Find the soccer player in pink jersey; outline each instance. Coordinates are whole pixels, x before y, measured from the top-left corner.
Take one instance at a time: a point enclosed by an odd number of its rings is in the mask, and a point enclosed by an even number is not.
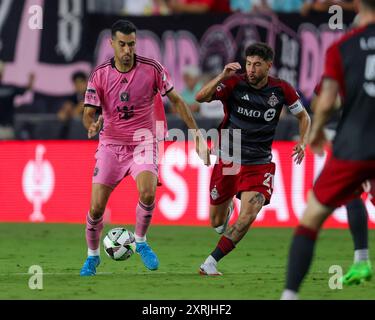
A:
[[[100,251],[99,246],[101,234],[103,227],[103,216],[107,202],[113,190],[127,175],[131,175],[135,180],[139,195],[139,201],[136,208],[136,222],[135,229],[136,251],[140,256],[145,266],[150,270],[156,270],[159,265],[159,260],[146,241],[146,234],[150,224],[155,204],[155,195],[158,179],[156,120],[158,113],[157,100],[160,108],[160,95],[166,95],[173,104],[188,127],[196,130],[195,138],[198,155],[202,158],[206,165],[210,164],[208,147],[200,132],[188,106],[174,89],[169,74],[159,62],[135,54],[136,42],[136,28],[133,23],[125,20],[119,20],[112,27],[112,35],[111,44],[114,50],[114,57],[96,68],[92,73],[89,79],[85,100],[83,123],[88,131],[88,137],[91,138],[100,132],[98,148],[95,155],[96,165],[94,170],[90,209],[87,215],[86,234],[88,249],[88,256],[80,272],[80,276],[90,276],[96,274],[96,268],[100,263]],[[95,113],[99,107],[103,114],[95,121]]]

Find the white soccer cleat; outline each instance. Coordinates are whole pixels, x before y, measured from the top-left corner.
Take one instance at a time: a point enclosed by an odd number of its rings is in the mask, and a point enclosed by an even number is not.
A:
[[[281,297],[280,300],[299,300],[298,295],[297,293],[291,290],[287,289],[286,288],[283,292]]]
[[[229,211],[226,219],[223,225],[219,226],[214,228],[217,233],[219,234],[223,234],[226,230],[228,226],[230,220],[233,214],[234,210],[234,205],[233,200],[232,200],[229,205]]]
[[[217,264],[211,263],[204,263],[200,266],[200,270],[199,271],[200,275],[215,276],[220,276],[223,274],[217,270],[216,265]]]

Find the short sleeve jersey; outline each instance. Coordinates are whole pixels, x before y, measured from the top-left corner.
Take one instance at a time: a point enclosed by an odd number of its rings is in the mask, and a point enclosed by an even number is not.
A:
[[[374,145],[375,137],[375,24],[371,24],[367,26],[355,29],[345,35],[329,47],[326,53],[325,66],[323,78],[330,78],[335,80],[339,85],[339,89],[343,96],[342,114],[333,143],[333,153],[336,158],[347,160],[375,160],[375,149]]]
[[[219,84],[214,95],[213,99],[217,100],[221,100],[224,106],[224,119],[220,126],[220,157],[228,161],[232,156],[235,162],[243,164],[263,164],[271,162],[272,158],[272,143],[274,138],[275,132],[283,106],[287,106],[293,115],[301,112],[304,108],[301,103],[297,92],[288,82],[274,77],[268,77],[268,82],[263,88],[255,89],[248,83],[246,74],[232,76]],[[241,130],[241,143],[239,146],[234,129]],[[240,154],[240,159],[236,156]]]
[[[135,145],[147,141],[151,142],[155,140],[156,131],[155,106],[154,100],[159,94],[165,95],[174,88],[169,75],[165,68],[155,60],[136,55],[133,68],[127,72],[120,72],[115,66],[114,58],[99,66],[93,71],[89,79],[85,99],[85,105],[101,108],[104,121],[103,129],[100,133],[100,141],[105,144]]]

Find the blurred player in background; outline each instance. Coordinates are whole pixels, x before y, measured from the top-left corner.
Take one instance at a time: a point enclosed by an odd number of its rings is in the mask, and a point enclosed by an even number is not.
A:
[[[360,27],[351,31],[327,49],[321,92],[316,103],[316,111],[309,141],[311,148],[315,153],[322,154],[326,141],[324,133],[324,125],[330,117],[334,109],[335,102],[339,93],[343,91],[343,113],[339,123],[333,145],[333,155],[326,163],[312,190],[309,195],[308,203],[300,223],[295,232],[290,249],[288,263],[286,284],[281,299],[298,299],[298,293],[301,284],[308,271],[312,261],[315,244],[318,233],[322,225],[335,208],[347,203],[356,197],[362,190],[362,183],[375,178],[375,107],[375,0],[361,0],[359,3]]]
[[[357,284],[363,280],[371,278],[373,273],[371,264],[369,259],[368,240],[368,216],[366,207],[362,199],[360,193],[357,197],[346,204],[348,222],[354,245],[354,262],[347,272],[341,280],[343,284],[348,285]],[[340,108],[342,101],[343,92],[340,92],[334,104],[334,114],[328,122],[324,129],[325,135],[328,141],[333,141],[336,131],[337,123],[339,120],[341,115]],[[314,95],[311,104],[311,110],[315,111],[316,107],[317,97],[319,95],[321,88],[321,82],[319,82],[314,91]]]
[[[26,87],[18,87],[9,84],[5,84],[2,82],[5,65],[3,61],[0,61],[0,140],[11,140],[16,138],[14,126],[15,119],[15,108],[14,101],[17,95],[23,95],[27,91],[33,89],[35,77],[33,73],[29,75],[28,83]]]
[[[67,139],[69,136],[69,132],[72,119],[78,119],[81,121],[84,109],[84,103],[85,95],[87,87],[87,75],[82,71],[76,71],[72,76],[72,81],[74,88],[74,94],[67,98],[62,105],[57,114],[59,120],[63,123],[62,128],[60,134],[60,139]]]
[[[86,93],[83,121],[84,125],[88,131],[88,137],[92,138],[101,130],[98,148],[96,154],[96,165],[94,171],[90,210],[87,216],[86,237],[88,248],[88,256],[80,272],[82,276],[96,275],[96,267],[100,264],[99,252],[99,245],[103,224],[103,215],[108,200],[112,192],[125,176],[130,175],[135,179],[139,195],[139,200],[136,210],[136,223],[135,228],[136,252],[140,255],[145,266],[151,270],[156,270],[159,265],[159,260],[146,241],[146,233],[150,224],[155,204],[155,193],[158,180],[157,147],[155,121],[156,109],[155,98],[159,98],[159,94],[166,95],[175,106],[177,111],[190,129],[197,129],[195,139],[198,153],[205,162],[209,165],[209,153],[206,143],[203,139],[189,108],[174,89],[168,73],[159,62],[135,54],[136,40],[136,27],[129,21],[119,20],[112,27],[112,35],[111,44],[114,50],[114,57],[96,68],[90,76]],[[102,116],[95,120],[96,108],[101,108]]]
[[[219,161],[214,167],[210,184],[210,216],[211,224],[219,234],[223,234],[216,247],[200,267],[200,274],[205,275],[221,275],[217,268],[217,263],[226,255],[231,252],[245,235],[262,207],[270,202],[273,189],[273,182],[275,171],[275,165],[272,161],[271,147],[281,111],[284,105],[288,106],[292,114],[298,118],[300,130],[300,140],[293,149],[293,155],[296,163],[300,164],[305,155],[304,151],[310,126],[310,117],[301,103],[298,95],[293,87],[285,81],[269,76],[269,72],[273,62],[274,52],[269,46],[263,43],[256,43],[246,48],[246,72],[242,74],[236,74],[241,68],[240,63],[234,62],[226,65],[223,72],[209,82],[197,93],[196,98],[198,102],[209,102],[213,100],[220,100],[224,103],[225,116],[220,128],[229,130],[229,139],[225,138],[223,129],[220,133]],[[236,194],[241,201],[241,207],[238,219],[232,226],[228,227],[228,223],[233,211],[233,198]],[[235,163],[240,171],[231,175],[223,173]],[[239,145],[233,139],[235,129],[241,129],[241,140]],[[240,155],[234,156],[231,163],[231,153]]]

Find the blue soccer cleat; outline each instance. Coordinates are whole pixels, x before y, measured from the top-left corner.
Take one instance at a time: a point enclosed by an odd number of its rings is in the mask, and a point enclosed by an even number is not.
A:
[[[100,263],[100,257],[98,256],[88,256],[80,272],[80,276],[94,276],[96,273],[96,267],[98,267]]]
[[[143,262],[146,267],[150,270],[154,270],[158,269],[159,263],[159,261],[156,255],[152,250],[149,245],[145,242],[137,242],[136,245],[136,252],[140,255]]]

